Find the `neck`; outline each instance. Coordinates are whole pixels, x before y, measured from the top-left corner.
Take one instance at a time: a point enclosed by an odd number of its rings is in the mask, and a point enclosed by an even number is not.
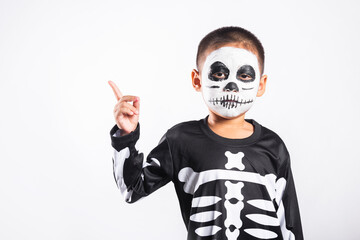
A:
[[[245,113],[233,118],[225,118],[214,113],[210,111],[209,114],[208,121],[208,125],[212,131],[219,135],[223,137],[230,138],[245,138],[250,136],[253,132],[253,125],[245,121]]]
[[[228,119],[230,118],[225,118],[214,113],[210,111],[208,119],[208,122],[209,126],[215,126],[215,125],[227,128],[236,128],[238,129],[244,126],[246,121],[245,120],[245,113],[242,114],[234,118]]]

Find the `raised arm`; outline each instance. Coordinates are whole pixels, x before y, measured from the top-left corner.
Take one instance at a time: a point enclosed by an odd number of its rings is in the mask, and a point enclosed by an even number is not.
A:
[[[113,164],[113,172],[116,184],[124,197],[126,202],[132,203],[143,197],[148,195],[167,183],[172,180],[173,170],[171,155],[166,134],[162,137],[159,143],[148,155],[145,162],[143,153],[139,153],[135,146],[140,136],[140,124],[138,123],[139,109],[139,99],[135,96],[122,96],[121,92],[113,82],[108,81],[113,90],[118,102],[115,106],[114,113],[116,124],[110,131],[111,143],[114,149]],[[128,102],[133,100],[133,106]]]

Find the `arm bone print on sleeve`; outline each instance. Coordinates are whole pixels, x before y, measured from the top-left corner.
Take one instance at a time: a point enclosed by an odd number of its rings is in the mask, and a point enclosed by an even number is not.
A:
[[[128,191],[128,189],[124,181],[123,174],[123,167],[125,159],[127,159],[130,155],[130,151],[128,147],[127,147],[123,149],[119,151],[118,152],[115,148],[114,150],[113,165],[113,171],[116,184],[125,200],[127,202],[131,201],[132,190]]]
[[[120,129],[115,125],[111,131],[112,145],[114,147],[113,168],[114,177],[117,185],[125,199],[126,202],[131,203],[135,202],[143,197],[148,195],[172,180],[172,173],[173,169],[170,151],[166,137],[166,134],[162,137],[159,143],[148,155],[146,159],[144,159],[144,153],[139,153],[135,146],[139,138],[140,133],[139,126],[132,132],[124,136],[119,136]]]

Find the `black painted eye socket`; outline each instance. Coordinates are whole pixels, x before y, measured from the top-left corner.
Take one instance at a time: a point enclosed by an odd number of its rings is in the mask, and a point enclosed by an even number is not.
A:
[[[221,62],[217,61],[218,62],[214,62],[210,67],[210,71],[208,77],[210,80],[215,81],[222,81],[227,79],[229,75],[229,70],[226,66],[226,65]]]
[[[241,81],[246,82],[250,82],[254,81],[256,76],[255,75],[255,71],[253,67],[249,65],[244,65],[237,71],[237,75],[236,78]]]

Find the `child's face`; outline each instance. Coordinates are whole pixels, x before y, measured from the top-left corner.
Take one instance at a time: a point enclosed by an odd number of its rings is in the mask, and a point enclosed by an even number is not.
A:
[[[250,109],[254,102],[257,96],[260,78],[261,78],[258,60],[255,54],[245,49],[231,46],[224,46],[213,51],[207,55],[203,65],[200,78],[201,78],[201,90],[205,102],[210,110],[221,116],[228,118],[236,117],[244,113]]]

